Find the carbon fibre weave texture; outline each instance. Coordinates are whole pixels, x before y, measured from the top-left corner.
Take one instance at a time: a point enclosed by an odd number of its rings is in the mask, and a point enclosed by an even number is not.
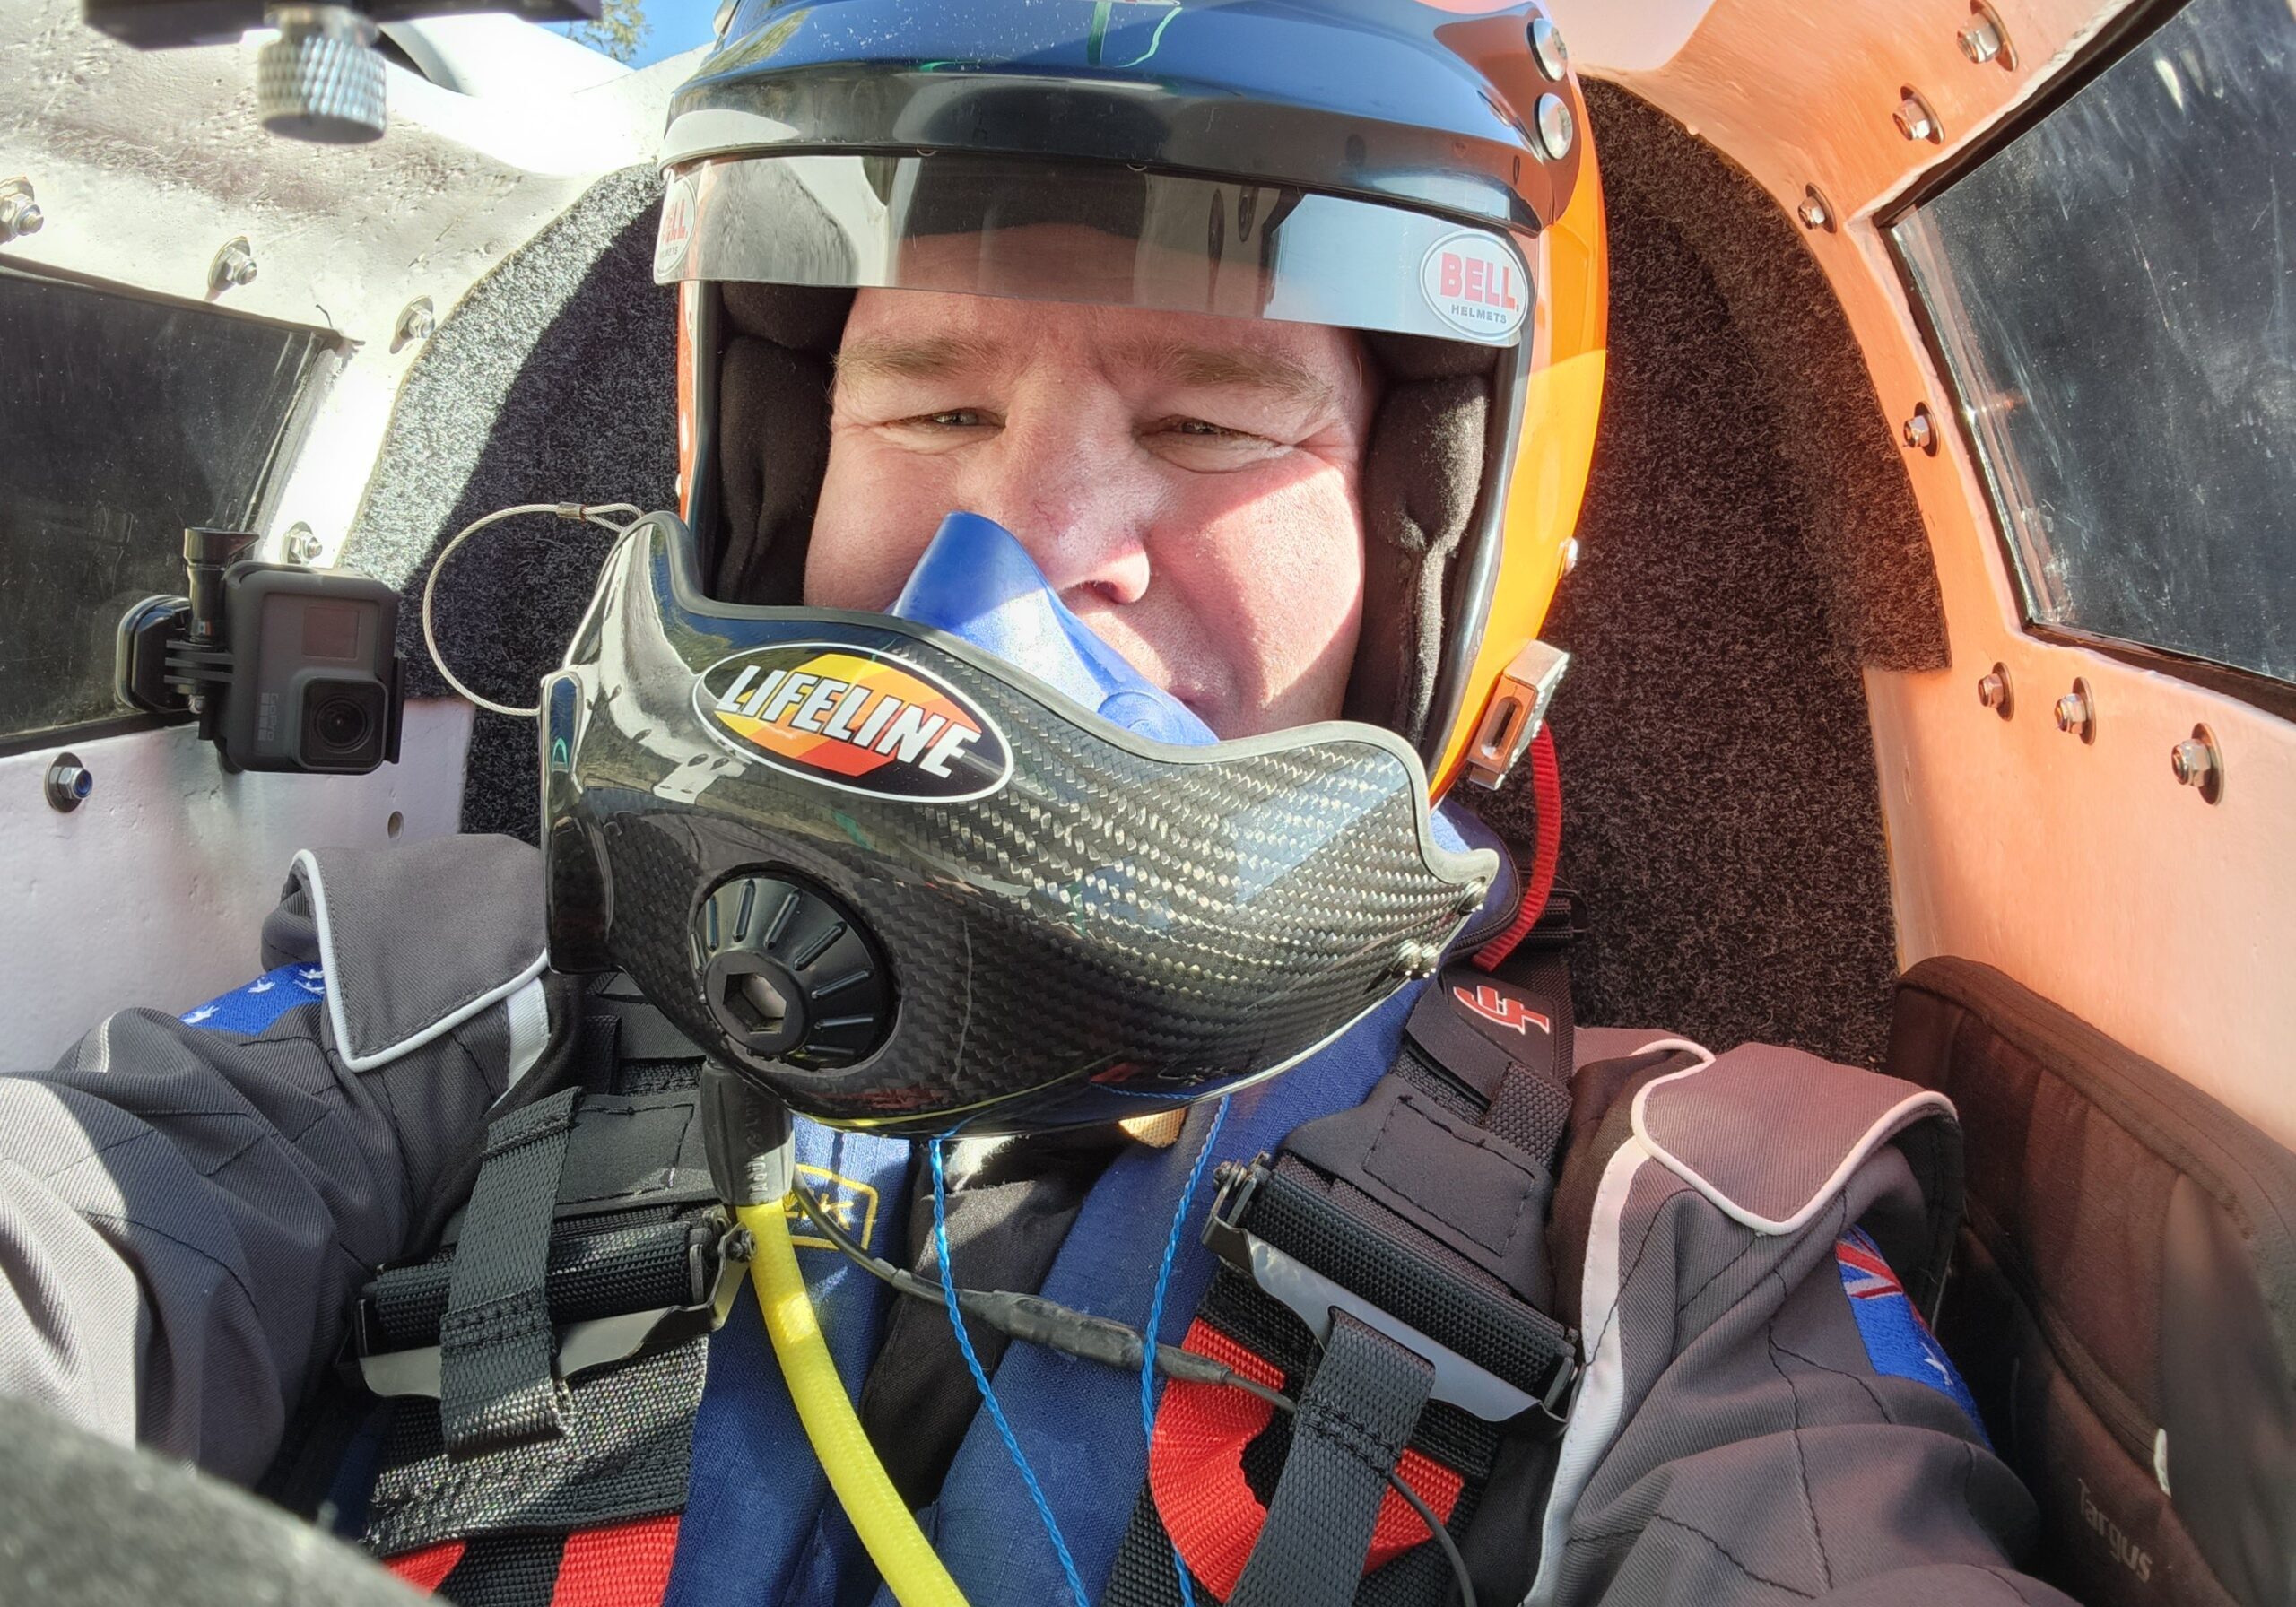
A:
[[[689,615],[666,590],[666,562],[633,542],[613,566],[578,670],[552,689],[548,790],[553,853],[570,862],[587,852],[600,886],[568,886],[565,901],[608,910],[597,945],[702,1045],[761,1072],[794,1107],[822,1120],[916,1131],[1102,1122],[1201,1096],[1211,1086],[1283,1066],[1375,1005],[1455,932],[1485,890],[1473,860],[1439,869],[1422,847],[1423,784],[1409,762],[1378,742],[1341,736],[1205,757],[1136,753],[1005,678],[929,642],[872,623]],[[825,785],[757,760],[712,732],[692,693],[700,672],[741,649],[803,639],[895,660],[941,682],[992,725],[1012,753],[1010,779],[981,798],[945,804]],[[761,867],[792,870],[859,913],[889,965],[899,1003],[890,1035],[866,1059],[831,1069],[757,1063],[725,1043],[700,983],[693,915],[705,892],[732,874]]]

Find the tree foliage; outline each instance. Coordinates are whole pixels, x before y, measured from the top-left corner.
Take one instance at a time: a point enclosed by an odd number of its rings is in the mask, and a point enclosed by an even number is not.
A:
[[[597,21],[578,23],[569,29],[569,37],[625,65],[632,62],[652,27],[644,15],[644,0],[604,0]]]

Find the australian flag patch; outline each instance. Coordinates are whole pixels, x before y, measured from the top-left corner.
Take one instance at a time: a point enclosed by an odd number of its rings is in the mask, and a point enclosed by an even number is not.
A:
[[[1837,1241],[1836,1252],[1842,1285],[1869,1359],[1877,1372],[1915,1381],[1938,1391],[1957,1403],[1989,1446],[1983,1422],[1968,1387],[1918,1312],[1872,1239],[1862,1230],[1853,1229]]]
[[[241,987],[221,995],[178,1017],[183,1022],[207,1029],[252,1037],[266,1030],[289,1009],[326,998],[325,969],[317,965],[292,964],[276,968]]]

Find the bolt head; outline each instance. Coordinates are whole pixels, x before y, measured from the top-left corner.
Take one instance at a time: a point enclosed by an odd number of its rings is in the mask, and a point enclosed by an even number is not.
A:
[[[309,567],[317,563],[323,551],[321,541],[307,524],[297,523],[287,534],[283,546],[287,561],[299,566]]]
[[[2008,703],[2009,687],[2005,677],[1996,671],[1983,675],[1979,682],[1979,699],[1984,708],[1997,709]]]
[[[1568,64],[1568,52],[1561,35],[1550,21],[1543,16],[1532,19],[1527,30],[1528,44],[1541,71],[1549,80],[1559,82],[1564,78]]]
[[[24,195],[15,195],[0,202],[0,240],[19,239],[39,232],[44,224],[44,213],[36,202]]]
[[[416,343],[426,341],[435,333],[437,326],[435,312],[428,297],[418,299],[403,309],[395,329],[400,344]]]
[[[1926,408],[1919,407],[1902,422],[1900,438],[1908,447],[1934,454],[1936,445],[1936,434],[1935,423]]]
[[[1535,107],[1535,124],[1542,146],[1549,160],[1560,161],[1570,152],[1575,135],[1575,119],[1568,104],[1559,95],[1548,94],[1541,96]]]
[[[1796,207],[1796,216],[1805,228],[1812,230],[1823,230],[1831,221],[1830,213],[1822,201],[1813,194],[1808,195]]]
[[[1993,61],[2000,53],[2003,42],[1999,30],[1989,19],[1980,17],[1959,30],[1956,37],[1961,52],[1973,64],[1981,65]]]
[[[48,804],[58,812],[69,813],[76,810],[92,793],[93,780],[92,774],[83,768],[74,754],[66,752],[58,755],[51,764],[45,777],[44,793]]]
[[[211,269],[211,286],[217,291],[248,285],[257,277],[258,268],[250,248],[243,239],[236,239],[227,244],[218,254]]]
[[[2214,768],[2214,760],[2207,743],[2196,738],[2186,738],[2174,745],[2170,759],[2172,772],[2179,784],[2189,786],[2203,786],[2206,785]]]
[[[2061,732],[2076,734],[2082,733],[2089,723],[2091,717],[2086,699],[2077,692],[2068,692],[2057,700],[2054,710],[2056,724]]]
[[[1942,137],[1942,132],[1930,108],[1920,96],[1909,94],[1903,98],[1892,116],[1892,119],[1902,136],[1909,141],[1938,143]]]

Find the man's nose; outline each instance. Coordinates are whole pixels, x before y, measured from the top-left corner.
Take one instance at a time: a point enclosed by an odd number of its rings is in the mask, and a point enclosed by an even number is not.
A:
[[[1147,590],[1152,570],[1146,539],[1153,513],[1153,494],[1139,472],[1128,423],[1094,418],[1087,410],[1051,407],[1037,419],[1009,423],[972,492],[976,510],[1006,526],[1028,551],[1058,595],[1080,612],[1091,603],[1122,605],[1136,602]]]

